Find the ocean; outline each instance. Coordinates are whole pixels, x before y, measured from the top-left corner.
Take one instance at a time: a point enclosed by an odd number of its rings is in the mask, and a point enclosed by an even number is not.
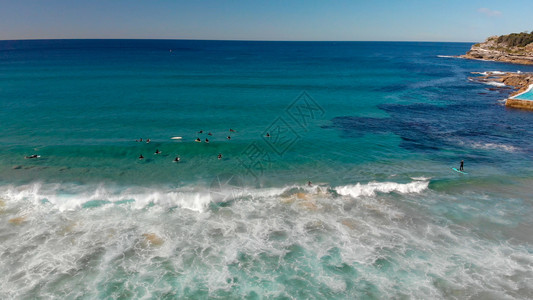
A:
[[[505,108],[502,100],[513,90],[470,81],[471,72],[502,71],[533,72],[533,67],[454,58],[470,49],[469,43],[365,42],[270,42],[167,40],[30,40],[0,42],[0,299],[66,298],[71,299],[183,298],[390,299],[533,299],[533,112]],[[466,174],[453,172],[463,159]]]

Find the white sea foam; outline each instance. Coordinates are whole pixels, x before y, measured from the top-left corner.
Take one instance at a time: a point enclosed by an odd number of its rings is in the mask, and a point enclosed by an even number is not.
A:
[[[457,196],[430,191],[422,197],[415,195],[426,190],[429,178],[416,178],[422,180],[406,183],[382,182],[341,186],[334,189],[358,196],[357,200],[338,197],[333,193],[323,193],[319,198],[297,199],[293,202],[283,201],[280,196],[295,193],[316,195],[319,188],[298,185],[275,188],[248,188],[242,200],[201,213],[185,209],[167,209],[177,204],[181,195],[201,195],[205,189],[192,186],[175,189],[122,188],[103,186],[48,185],[42,184],[0,188],[6,209],[0,214],[0,298],[153,298],[162,298],[170,295],[175,298],[244,298],[250,295],[259,295],[267,298],[292,297],[311,298],[322,293],[346,298],[367,296],[365,286],[370,286],[377,298],[395,298],[400,292],[403,298],[438,298],[495,295],[505,299],[509,294],[524,299],[532,290],[528,280],[533,274],[530,266],[533,261],[527,245],[482,237],[491,234],[493,226],[518,226],[507,216],[520,214],[519,203],[486,199],[469,194],[468,202]],[[82,198],[119,200],[127,197],[146,204],[142,209],[135,209],[135,202],[125,205],[101,205],[89,209],[59,210],[50,202],[43,203],[39,197],[62,193],[57,202]],[[4,220],[24,214],[26,220],[17,226]],[[313,211],[297,203],[316,201],[317,207]],[[371,197],[379,193],[399,193],[401,197]],[[491,229],[479,234],[486,222],[491,222]],[[512,223],[493,222],[494,218]],[[364,285],[353,284],[354,278]],[[148,195],[150,200],[137,200]]]
[[[82,186],[71,184],[50,184],[35,183],[26,185],[2,187],[0,197],[17,202],[29,202],[39,206],[46,202],[61,212],[75,211],[85,207],[123,205],[136,209],[142,209],[154,205],[165,208],[177,207],[198,212],[205,212],[210,203],[226,202],[238,199],[271,199],[296,195],[302,198],[308,198],[308,195],[327,194],[328,186],[306,186],[294,185],[282,187],[262,188],[254,188],[234,186],[215,189],[206,187],[192,187],[188,186],[173,189],[136,187],[120,188],[101,185],[87,186]],[[414,182],[403,184],[392,182],[371,182],[363,185],[359,184],[336,187],[335,191],[340,195],[363,196],[371,196],[377,193],[416,193],[426,189],[428,185],[427,178],[419,176]]]
[[[437,55],[437,57],[442,58],[456,58],[456,56],[446,55]]]
[[[118,189],[101,185],[95,186],[82,186],[70,184],[61,185],[59,184],[48,184],[34,183],[28,185],[4,187],[0,193],[0,197],[4,197],[13,201],[29,201],[35,204],[39,204],[43,202],[48,202],[62,212],[76,210],[95,201],[111,204],[131,203],[132,208],[141,209],[153,204],[159,205],[165,207],[172,207],[176,206],[200,212],[204,210],[211,201],[212,197],[207,189],[199,189],[195,190],[186,187],[182,189],[133,188]]]
[[[505,75],[506,73],[507,72],[497,71],[487,71],[483,72],[473,72],[474,74],[478,74],[486,76],[491,75]]]
[[[519,149],[518,148],[511,145],[500,144],[496,143],[480,143],[476,142],[471,144],[471,148],[482,149],[493,150],[497,150],[509,152],[515,152]]]
[[[503,87],[507,86],[502,82],[490,81],[482,81],[481,83],[492,86],[499,87]]]
[[[427,181],[431,179],[431,177],[428,177],[421,176],[417,177],[411,177],[411,179],[418,181]]]
[[[350,196],[355,198],[362,196],[373,196],[377,193],[389,193],[394,192],[402,194],[415,193],[419,193],[427,189],[430,181],[415,181],[405,184],[398,183],[392,182],[370,182],[367,184],[362,184],[358,183],[355,185],[349,185],[337,187],[335,189],[338,194],[345,196]]]

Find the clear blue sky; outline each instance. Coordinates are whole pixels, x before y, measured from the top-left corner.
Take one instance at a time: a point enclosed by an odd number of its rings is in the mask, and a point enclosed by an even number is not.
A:
[[[0,0],[0,39],[103,38],[203,39],[260,40],[321,40],[372,41],[460,41],[475,42],[484,40],[487,36],[533,30],[533,2],[529,0],[486,0],[482,1],[452,0],[323,0],[285,0],[246,1],[200,0],[196,1],[146,0]]]

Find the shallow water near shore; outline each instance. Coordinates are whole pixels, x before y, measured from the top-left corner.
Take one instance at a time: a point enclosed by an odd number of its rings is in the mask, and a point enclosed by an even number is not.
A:
[[[511,91],[468,81],[471,72],[500,71],[533,71],[533,67],[451,58],[470,49],[470,43],[268,42],[91,40],[83,41],[0,41],[0,270],[0,298],[145,298],[341,298],[471,298],[521,299],[533,297],[533,216],[533,113],[506,108],[500,103]],[[463,158],[468,176],[453,172]],[[32,160],[24,157],[33,154],[41,156]]]

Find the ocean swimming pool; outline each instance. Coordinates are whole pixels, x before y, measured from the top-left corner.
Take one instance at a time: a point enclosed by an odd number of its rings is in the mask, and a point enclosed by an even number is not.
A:
[[[528,100],[533,101],[533,86],[530,86],[527,91],[523,93],[516,96],[512,97],[512,99],[524,100]]]

